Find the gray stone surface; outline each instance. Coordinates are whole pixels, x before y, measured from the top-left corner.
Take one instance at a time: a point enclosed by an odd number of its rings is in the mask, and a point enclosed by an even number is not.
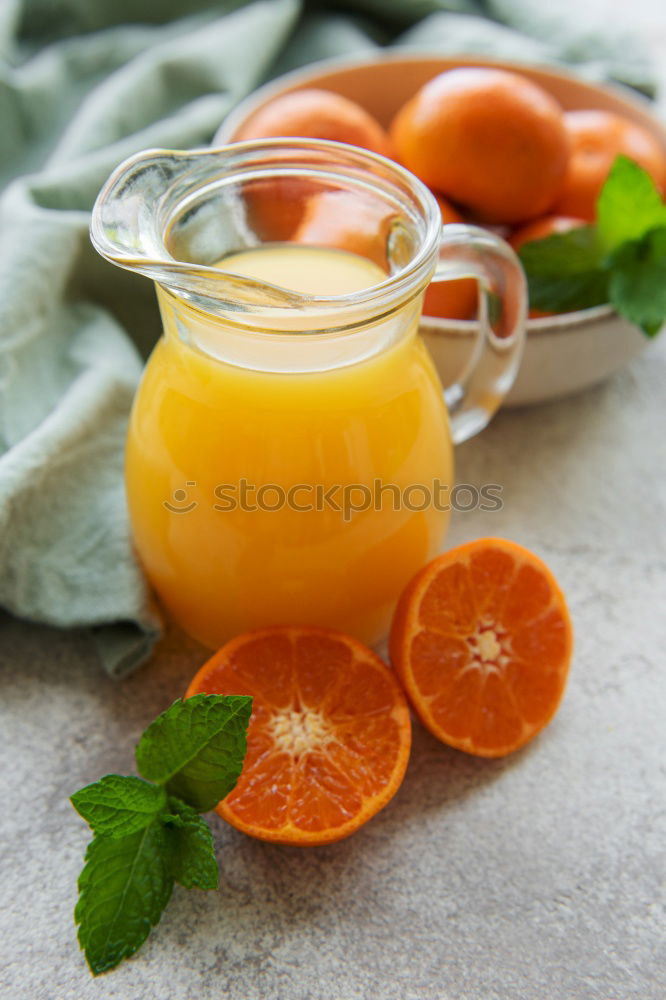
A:
[[[2,902],[0,910],[0,996],[5,1000],[191,1000],[642,1000],[662,1000],[666,995],[664,940],[664,754],[666,613],[666,343],[663,337],[634,366],[600,388],[555,404],[501,414],[485,433],[459,450],[458,481],[503,485],[502,512],[458,514],[449,542],[490,534],[507,535],[533,548],[549,561],[568,594],[576,629],[576,653],[568,691],[556,720],[533,744],[505,761],[481,761],[441,746],[417,725],[414,750],[404,784],[393,802],[358,834],[339,844],[317,849],[291,849],[254,842],[213,818],[223,883],[218,893],[176,891],[163,920],[136,958],[94,982],[77,947],[71,912],[88,831],[66,801],[73,789],[110,771],[131,772],[133,746],[147,722],[183,691],[203,653],[176,633],[170,636],[152,663],[122,684],[109,681],[97,668],[85,637],[0,619]]]

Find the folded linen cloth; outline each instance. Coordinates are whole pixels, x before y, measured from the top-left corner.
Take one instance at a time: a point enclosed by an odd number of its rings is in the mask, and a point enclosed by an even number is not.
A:
[[[89,211],[100,187],[113,168],[128,155],[151,146],[186,148],[208,143],[225,115],[244,95],[275,74],[321,58],[369,52],[388,44],[445,52],[488,53],[535,62],[568,60],[589,77],[616,77],[651,93],[655,82],[637,40],[593,18],[598,6],[591,2],[582,35],[572,27],[583,22],[581,0],[542,6],[523,0],[489,0],[484,12],[471,0],[361,0],[328,5],[300,0],[162,0],[135,0],[131,6],[104,0],[5,0],[0,7],[0,201],[0,605],[18,616],[62,627],[90,627],[104,669],[118,677],[146,659],[161,632],[161,621],[132,553],[125,507],[122,466],[127,416],[144,357],[160,333],[151,283],[110,267],[95,254],[88,239]]]

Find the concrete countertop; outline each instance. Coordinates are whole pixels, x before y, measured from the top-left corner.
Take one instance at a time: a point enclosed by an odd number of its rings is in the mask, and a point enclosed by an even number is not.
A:
[[[663,950],[664,754],[666,613],[666,338],[661,338],[633,366],[602,386],[557,404],[501,413],[487,431],[458,452],[458,481],[502,484],[504,505],[500,512],[457,514],[449,538],[451,545],[479,535],[502,534],[537,550],[552,566],[568,595],[576,629],[576,653],[567,694],[555,720],[533,744],[503,761],[481,761],[441,746],[418,726],[406,780],[393,802],[352,839],[320,849],[281,848],[254,841],[212,818],[222,874],[219,893],[176,890],[162,922],[135,958],[94,982],[77,947],[72,912],[88,831],[66,800],[75,789],[105,773],[133,771],[133,747],[145,725],[182,692],[204,654],[180,635],[170,635],[152,663],[121,684],[103,677],[85,637],[0,619],[2,853],[0,925],[0,996],[9,1000],[221,1000],[662,1000],[666,993],[666,957]]]
[[[119,684],[102,675],[86,637],[0,618],[0,794],[2,806],[0,865],[0,999],[14,1000],[662,1000],[666,997],[664,772],[666,701],[666,336],[628,369],[601,387],[562,402],[500,414],[484,434],[457,450],[458,481],[503,486],[501,512],[456,514],[448,540],[451,545],[483,534],[505,535],[531,547],[549,562],[569,597],[576,633],[576,651],[568,690],[556,719],[529,747],[502,761],[481,761],[441,746],[417,724],[407,777],[393,802],[353,838],[328,847],[302,850],[261,844],[212,819],[222,875],[219,893],[176,890],[163,919],[135,958],[93,981],[78,948],[72,914],[88,832],[67,801],[74,789],[109,772],[132,773],[134,745],[145,725],[183,691],[206,654],[179,634],[170,634],[152,663]],[[648,39],[664,84],[666,27],[661,0],[634,0],[629,15],[623,0],[604,0],[610,18],[628,18]]]

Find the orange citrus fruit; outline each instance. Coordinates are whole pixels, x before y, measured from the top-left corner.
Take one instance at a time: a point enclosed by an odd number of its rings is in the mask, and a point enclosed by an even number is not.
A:
[[[243,184],[243,194],[247,223],[262,242],[281,242],[289,240],[303,218],[309,198],[313,196],[309,192],[315,190],[314,185],[308,185],[303,179],[285,176],[278,176],[268,179],[254,179]]]
[[[568,140],[561,108],[552,96],[523,76],[498,69],[469,67],[447,71],[435,77],[401,108],[391,125],[390,134],[399,159],[429,186],[467,208],[483,221],[498,223],[523,221],[545,213],[558,195],[564,176],[568,154]]]
[[[434,317],[456,319],[469,319],[475,315],[478,297],[478,288],[476,280],[463,278],[444,282],[434,282],[429,285],[425,294],[423,309],[424,315]],[[436,196],[440,208],[443,224],[463,223],[465,218],[448,202],[443,198]]]
[[[553,212],[593,221],[596,215],[596,202],[616,156],[623,154],[635,161],[648,172],[662,192],[666,187],[666,150],[646,128],[613,112],[598,110],[577,110],[567,112],[563,118],[569,138],[571,151],[562,187],[554,207]]]
[[[389,268],[386,253],[391,223],[396,213],[379,200],[348,190],[329,190],[312,196],[308,201],[299,225],[291,237],[291,241],[303,244],[331,247],[348,251],[372,260],[385,270]]]
[[[295,137],[316,138],[344,142],[365,148],[387,156],[391,156],[391,147],[387,133],[375,119],[357,103],[331,91],[314,88],[308,88],[291,92],[274,99],[255,112],[240,128],[234,136],[235,141],[274,137]]]
[[[215,654],[194,677],[185,697],[201,692],[252,695],[253,703],[244,768],[235,789],[216,807],[220,815],[237,829],[263,840],[296,845],[320,845],[349,836],[387,804],[397,790],[406,770],[411,740],[411,723],[406,699],[392,671],[369,649],[343,633],[310,627],[272,627],[236,637]]]
[[[533,221],[513,231],[507,240],[514,250],[519,250],[524,244],[544,239],[552,235],[565,233],[588,224],[584,219],[557,215],[549,215]]]
[[[388,135],[375,119],[358,104],[333,92],[315,88],[306,88],[276,98],[251,115],[234,136],[235,141],[281,137],[300,137],[333,140],[356,145],[390,157],[392,151]],[[244,194],[249,223],[263,241],[282,241],[292,239],[295,231],[304,218],[310,192],[304,179],[284,177],[265,181],[255,180],[245,186]]]
[[[351,191],[331,190],[312,196],[309,200],[301,221],[290,239],[294,242],[343,249],[371,259],[384,269],[388,270],[386,251],[390,226],[396,214],[376,199],[363,197]],[[473,279],[460,279],[444,282],[432,283],[426,290],[423,313],[430,316],[463,319],[474,317],[477,303],[477,282]],[[437,197],[444,224],[464,221],[461,215],[444,199]]]
[[[488,537],[460,546],[434,560],[417,574],[400,599],[392,627],[390,645],[392,662],[422,723],[439,739],[450,746],[484,757],[500,757],[526,744],[551,720],[563,695],[572,651],[572,627],[565,600],[551,571],[536,555],[511,541]]]

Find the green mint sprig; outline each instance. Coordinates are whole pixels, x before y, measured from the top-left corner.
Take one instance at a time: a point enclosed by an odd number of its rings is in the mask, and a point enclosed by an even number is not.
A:
[[[666,319],[666,206],[649,174],[628,157],[617,156],[597,202],[597,223],[524,244],[518,252],[527,276],[530,304],[539,309],[554,312],[564,312],[609,303],[622,315],[640,327],[647,336],[655,336]]]
[[[179,698],[145,730],[135,751],[138,770],[144,777],[108,775],[76,792],[70,799],[75,809],[88,823],[95,834],[86,851],[85,864],[78,881],[79,897],[75,910],[79,941],[93,975],[101,974],[136,952],[160,918],[176,881],[186,888],[217,889],[219,875],[210,828],[199,813],[210,810],[233,789],[241,772],[246,751],[246,733],[252,707],[251,697],[198,694],[182,702]]]

